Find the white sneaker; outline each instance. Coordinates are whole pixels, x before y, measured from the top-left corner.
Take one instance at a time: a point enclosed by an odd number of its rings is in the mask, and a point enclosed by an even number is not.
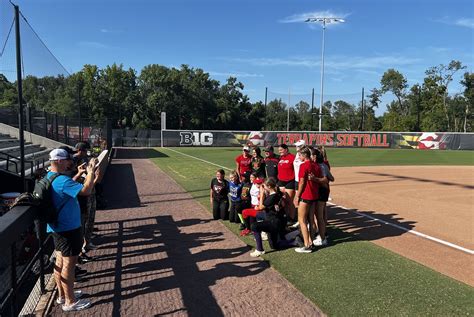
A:
[[[266,232],[261,232],[261,236],[263,241],[267,241],[268,240],[268,236]]]
[[[254,251],[250,253],[250,256],[253,257],[258,257],[266,253],[265,252],[265,251],[254,250]]]
[[[319,234],[315,239],[314,241],[313,239],[313,245],[318,246],[327,246],[328,242],[327,244],[327,239],[326,237],[323,241],[320,236]]]
[[[81,290],[75,290],[74,292],[74,296],[76,300],[82,297],[83,294]],[[64,297],[59,297],[58,295],[58,298],[56,300],[56,304],[64,304],[65,302],[65,301]]]
[[[294,223],[293,225],[289,226],[290,228],[295,229],[299,228],[300,225],[299,222]]]
[[[303,246],[304,247],[295,248],[295,250],[294,248],[295,252],[300,253],[311,253],[312,251],[311,247],[307,247]]]
[[[91,306],[91,302],[85,299],[80,299],[71,305],[67,306],[66,305],[62,305],[62,310],[66,312],[73,311],[78,311],[89,308]]]

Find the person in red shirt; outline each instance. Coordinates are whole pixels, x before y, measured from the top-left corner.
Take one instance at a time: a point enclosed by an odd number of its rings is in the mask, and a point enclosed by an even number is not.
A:
[[[316,163],[311,161],[311,152],[309,147],[305,146],[300,149],[299,154],[302,164],[300,165],[298,179],[298,189],[294,199],[294,204],[298,206],[298,219],[300,230],[302,234],[304,242],[304,246],[294,250],[299,253],[312,253],[312,245],[311,232],[315,232],[316,225],[314,217],[314,211],[316,207],[317,200],[319,197],[319,183],[318,185],[319,178],[322,178],[322,173],[319,167]],[[308,218],[309,220],[310,229],[308,232]],[[311,174],[314,181],[309,179]]]
[[[238,174],[239,178],[247,172],[251,170],[251,163],[252,157],[250,154],[250,149],[248,146],[244,146],[242,150],[244,151],[241,155],[237,156],[235,160],[236,164],[236,170]]]
[[[280,157],[278,165],[278,185],[281,192],[284,193],[286,202],[286,213],[288,218],[292,221],[295,219],[295,207],[293,203],[295,192],[295,180],[294,167],[293,163],[295,159],[295,155],[289,152],[288,146],[285,144],[281,144],[278,149]]]

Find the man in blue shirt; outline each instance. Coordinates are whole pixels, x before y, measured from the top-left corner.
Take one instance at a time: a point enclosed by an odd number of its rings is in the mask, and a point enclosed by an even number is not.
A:
[[[78,291],[74,292],[75,268],[82,245],[82,233],[80,213],[80,209],[77,197],[79,195],[87,196],[90,195],[94,185],[95,175],[95,161],[92,161],[87,167],[81,166],[79,173],[88,172],[84,184],[77,183],[70,177],[65,175],[72,166],[72,156],[65,149],[55,149],[49,153],[49,159],[51,163],[51,168],[47,175],[48,178],[55,174],[61,174],[52,182],[52,197],[53,203],[58,212],[58,221],[54,224],[48,224],[47,231],[52,233],[56,252],[56,260],[54,272],[55,279],[58,289],[59,296],[57,302],[62,304],[63,311],[75,311],[87,308],[91,305],[90,301],[78,299],[82,293]]]

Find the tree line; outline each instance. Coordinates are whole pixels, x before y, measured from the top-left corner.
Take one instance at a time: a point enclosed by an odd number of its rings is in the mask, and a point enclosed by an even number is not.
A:
[[[27,76],[23,81],[23,96],[26,103],[35,109],[72,117],[86,118],[94,124],[103,124],[106,118],[112,118],[116,127],[136,129],[160,129],[160,112],[167,112],[167,129],[278,130],[286,130],[288,118],[290,130],[315,130],[319,111],[312,112],[311,106],[303,100],[288,108],[287,104],[277,99],[272,100],[266,105],[261,102],[252,103],[243,92],[244,86],[236,77],[229,77],[223,84],[213,79],[204,70],[183,65],[178,69],[155,64],[145,66],[139,74],[132,68],[126,69],[121,65],[113,64],[101,69],[95,65],[85,65],[83,69],[69,76],[49,76],[43,77]],[[472,107],[474,103],[474,73],[464,72],[460,83],[463,89],[462,93],[451,95],[448,89],[456,73],[466,69],[461,62],[452,60],[448,65],[437,65],[426,70],[423,83],[409,86],[406,77],[396,69],[389,69],[382,76],[379,87],[373,88],[357,105],[343,100],[324,103],[322,111],[323,117],[322,130],[358,131],[432,131],[471,132],[473,127]],[[9,81],[0,73],[0,107],[17,108],[17,83]],[[381,116],[376,116],[375,109],[381,106],[381,97],[389,92],[395,97]]]

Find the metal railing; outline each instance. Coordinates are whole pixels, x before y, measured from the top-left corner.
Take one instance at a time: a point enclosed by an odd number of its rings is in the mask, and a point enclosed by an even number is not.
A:
[[[41,293],[44,294],[46,289],[45,272],[45,257],[44,255],[52,251],[50,235],[45,236],[45,225],[37,221],[38,211],[36,207],[28,206],[17,206],[4,215],[0,224],[0,253],[2,253],[2,258],[9,258],[9,263],[6,269],[10,271],[9,277],[10,287],[3,295],[1,293],[0,316],[17,316],[25,299],[19,298],[30,291],[28,287],[32,285],[26,285],[29,278],[33,274],[32,269],[37,264],[39,268],[39,280]],[[20,265],[18,260],[19,244],[23,233],[32,230],[33,226],[38,242],[38,249],[34,256],[29,259],[25,265]]]
[[[0,168],[1,168],[5,170],[10,171],[10,163],[14,165],[15,167],[15,173],[17,174],[19,173],[18,164],[20,162],[20,158],[16,157],[4,152],[0,151]],[[33,175],[33,174],[35,170],[45,166],[46,161],[44,157],[43,158],[32,160],[25,160],[25,165],[28,164],[29,166],[30,176]],[[3,166],[1,163],[2,159],[5,163],[5,168],[3,168]]]

